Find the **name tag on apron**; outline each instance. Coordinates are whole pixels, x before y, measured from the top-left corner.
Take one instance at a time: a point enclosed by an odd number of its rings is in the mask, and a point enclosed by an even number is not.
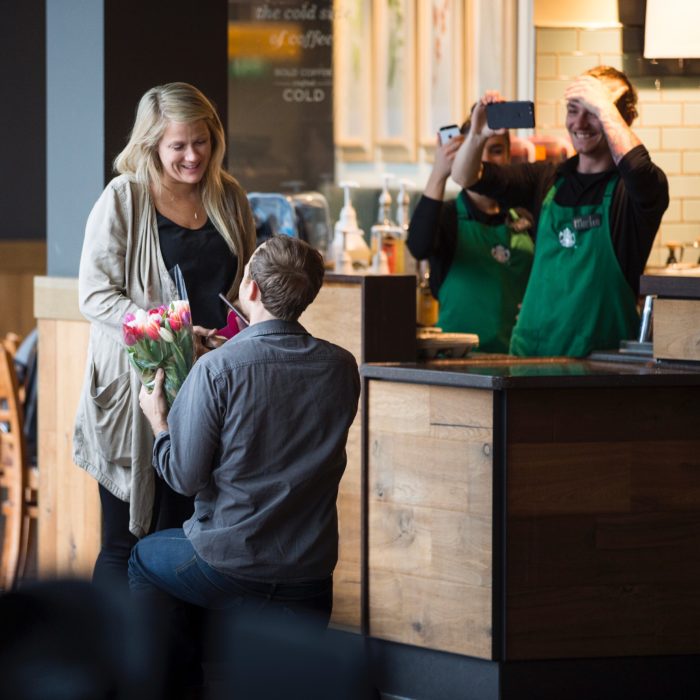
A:
[[[572,224],[575,231],[582,232],[600,226],[602,221],[600,213],[586,216],[574,218]]]

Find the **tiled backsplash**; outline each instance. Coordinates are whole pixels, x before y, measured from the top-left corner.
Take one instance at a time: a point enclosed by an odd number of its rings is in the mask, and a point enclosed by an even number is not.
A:
[[[662,78],[658,84],[652,78],[632,79],[639,94],[639,116],[632,127],[650,151],[653,159],[666,173],[669,180],[671,203],[665,215],[649,261],[650,265],[664,264],[667,254],[666,241],[692,242],[700,238],[700,77],[690,78]],[[536,28],[536,115],[539,133],[567,136],[564,124],[565,114],[564,89],[571,79],[593,66],[604,64],[622,69],[621,29]],[[686,255],[693,254],[688,261],[695,262],[697,251],[686,251]]]

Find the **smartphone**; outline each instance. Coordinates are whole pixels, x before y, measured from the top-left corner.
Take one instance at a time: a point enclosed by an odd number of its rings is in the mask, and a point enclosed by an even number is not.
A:
[[[245,329],[251,324],[248,320],[243,314],[243,312],[238,310],[223,294],[219,294],[219,297],[237,317],[241,324]]]
[[[459,128],[456,124],[454,124],[441,127],[438,132],[439,134],[440,144],[443,145],[456,136],[459,136],[461,132]]]
[[[486,105],[487,124],[492,130],[500,129],[531,128],[535,126],[534,109],[534,104],[530,101],[509,101],[491,103]]]

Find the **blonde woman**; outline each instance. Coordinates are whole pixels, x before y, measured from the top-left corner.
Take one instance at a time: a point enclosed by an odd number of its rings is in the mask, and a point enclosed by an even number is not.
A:
[[[121,337],[121,324],[124,314],[165,304],[178,297],[170,272],[176,264],[181,268],[188,292],[199,352],[214,344],[213,331],[225,324],[226,311],[218,296],[221,291],[231,300],[236,299],[243,270],[255,246],[255,227],[246,195],[236,180],[221,168],[226,150],[223,126],[211,102],[197,88],[185,83],[172,83],[150,89],[140,100],[133,129],[125,149],[115,159],[114,166],[119,175],[108,184],[88,217],[79,271],[80,311],[91,323],[87,369],[74,431],[74,461],[98,481],[102,508],[102,546],[92,579],[99,584],[115,580],[126,586],[127,562],[132,545],[151,530],[178,527],[192,514],[192,502],[158,481],[152,467],[153,434],[138,405],[139,379],[129,366]]]

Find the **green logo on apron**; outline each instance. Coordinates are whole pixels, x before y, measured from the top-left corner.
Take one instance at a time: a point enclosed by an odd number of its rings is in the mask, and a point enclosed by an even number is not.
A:
[[[573,248],[576,244],[576,233],[567,227],[558,233],[558,237],[560,245],[565,248]]]
[[[500,244],[491,248],[491,254],[494,259],[498,262],[502,264],[506,264],[510,260],[511,254],[510,249]]]

